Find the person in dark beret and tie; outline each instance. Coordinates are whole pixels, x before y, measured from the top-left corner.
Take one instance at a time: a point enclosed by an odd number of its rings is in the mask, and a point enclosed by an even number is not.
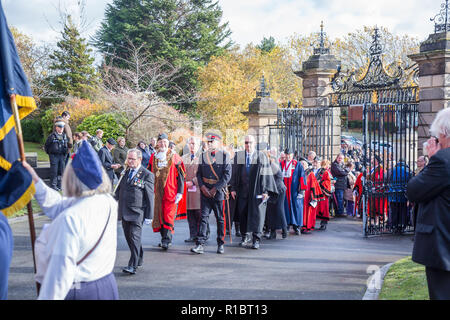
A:
[[[225,222],[225,213],[223,209],[226,193],[227,185],[231,177],[232,171],[230,156],[228,153],[220,149],[221,136],[214,133],[210,133],[206,135],[207,138],[208,148],[200,157],[197,173],[197,180],[201,193],[201,219],[196,241],[196,246],[190,251],[199,254],[204,253],[204,247],[207,237],[207,226],[210,213],[213,211],[215,215],[217,223],[217,254],[224,254]]]

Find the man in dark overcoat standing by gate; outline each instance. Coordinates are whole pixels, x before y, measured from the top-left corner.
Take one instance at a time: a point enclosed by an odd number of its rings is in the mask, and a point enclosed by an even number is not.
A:
[[[438,113],[430,128],[431,138],[427,141],[428,145],[429,164],[416,176],[407,183],[406,193],[408,200],[419,205],[414,246],[412,256],[414,262],[425,265],[429,295],[431,300],[450,300],[450,107]]]

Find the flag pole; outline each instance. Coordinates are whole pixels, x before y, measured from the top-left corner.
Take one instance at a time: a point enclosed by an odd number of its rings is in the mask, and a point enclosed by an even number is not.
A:
[[[24,162],[26,161],[24,145],[20,119],[17,105],[15,97],[15,94],[11,94],[10,99],[11,107],[13,112],[18,143],[21,161]],[[27,205],[29,226],[31,239],[34,269],[34,273],[36,273],[36,264],[34,244],[36,239],[36,235],[34,222],[32,206],[30,201]]]

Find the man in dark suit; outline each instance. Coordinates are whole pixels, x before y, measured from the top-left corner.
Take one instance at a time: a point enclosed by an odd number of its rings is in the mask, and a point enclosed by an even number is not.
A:
[[[121,164],[115,164],[113,158],[112,151],[117,143],[116,142],[113,138],[109,138],[106,143],[106,145],[101,148],[98,152],[98,155],[102,164],[106,171],[108,176],[111,180],[112,185],[114,182],[114,170],[119,168]]]
[[[233,199],[237,199],[237,209],[239,213],[242,240],[239,246],[244,246],[248,245],[252,242],[251,249],[259,249],[266,214],[267,202],[269,196],[275,197],[278,193],[271,166],[268,158],[263,152],[256,150],[256,140],[254,136],[249,135],[245,137],[245,150],[237,153],[234,160],[236,171],[231,188],[231,195]]]
[[[414,246],[412,260],[417,263],[425,265],[429,295],[431,300],[450,300],[450,107],[438,113],[430,128],[432,136],[427,142],[427,151],[430,158],[429,164],[417,175],[408,182],[406,191],[408,200],[419,205]]]
[[[141,242],[142,226],[143,222],[149,226],[153,217],[154,201],[154,175],[148,170],[141,165],[142,159],[142,153],[136,149],[130,149],[127,154],[127,161],[128,169],[123,171],[117,188],[115,192],[115,196],[118,201],[118,216],[122,223],[124,234],[131,252],[131,256],[127,267],[122,271],[129,274],[135,274],[137,267],[142,265],[143,261],[143,251]]]
[[[201,219],[196,242],[196,247],[191,248],[191,252],[199,254],[204,253],[204,247],[207,237],[207,226],[210,213],[213,211],[215,215],[217,223],[217,254],[224,254],[225,222],[225,217],[223,209],[225,196],[224,192],[231,177],[232,171],[229,153],[219,149],[222,136],[212,133],[207,134],[208,150],[201,155],[197,172],[197,180],[201,193]]]

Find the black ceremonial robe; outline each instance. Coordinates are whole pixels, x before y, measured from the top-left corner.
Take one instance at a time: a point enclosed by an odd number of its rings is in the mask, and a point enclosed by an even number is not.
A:
[[[278,191],[269,160],[265,154],[259,151],[255,151],[252,156],[248,177],[248,197],[244,199],[240,197],[240,189],[247,187],[242,185],[241,175],[246,175],[246,158],[245,150],[237,153],[235,157],[236,173],[232,189],[237,191],[238,203],[238,208],[241,218],[247,216],[247,228],[246,232],[257,233],[261,233],[263,229],[266,214],[267,202],[263,202],[261,198],[257,198],[264,193],[266,193],[271,197],[277,197]],[[245,209],[248,202],[248,212],[241,212],[244,207]]]
[[[283,229],[287,229],[287,224],[285,214],[284,205],[286,194],[286,190],[287,188],[284,183],[284,179],[280,164],[276,160],[271,163],[271,165],[278,191],[278,196],[269,198],[267,209],[267,224],[270,230]]]

